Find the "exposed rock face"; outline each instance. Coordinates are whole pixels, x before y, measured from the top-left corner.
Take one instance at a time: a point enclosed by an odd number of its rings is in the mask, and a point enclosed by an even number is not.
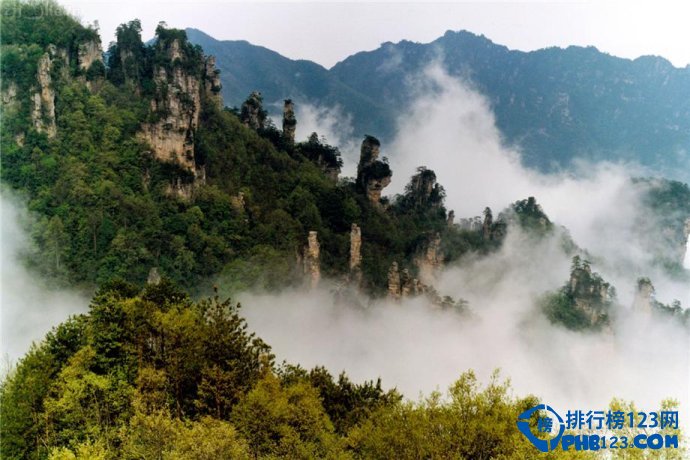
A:
[[[448,227],[452,227],[454,224],[455,214],[453,210],[452,210],[448,212],[447,219],[447,223]]]
[[[182,199],[182,200],[191,201],[194,189],[194,182],[180,177],[175,177],[170,183],[167,187],[166,192],[168,195],[175,196]]]
[[[295,134],[297,121],[296,120],[294,109],[294,105],[291,99],[287,99],[284,101],[283,118],[282,126],[283,130],[283,136],[285,140],[289,145],[293,145],[295,140]]]
[[[245,203],[244,192],[240,192],[235,196],[231,196],[230,199],[231,205],[236,212],[240,213],[245,211]]]
[[[651,281],[647,278],[640,278],[638,281],[634,299],[632,307],[634,311],[640,312],[644,314],[651,314],[652,310],[653,298],[655,290]]]
[[[55,92],[52,85],[51,73],[53,62],[52,58],[56,55],[55,46],[50,46],[48,51],[38,60],[37,77],[38,87],[32,98],[31,118],[34,127],[37,131],[46,133],[49,138],[54,137],[57,132],[55,116]]]
[[[439,233],[435,233],[429,237],[426,243],[422,248],[422,252],[415,258],[415,262],[418,268],[419,273],[419,277],[422,283],[429,284],[433,284],[439,272],[443,266],[443,255],[441,249],[441,245],[442,241]]]
[[[352,279],[357,285],[361,284],[362,276],[361,265],[362,261],[361,248],[362,243],[361,234],[361,229],[357,224],[353,223],[351,227],[350,240],[350,259],[349,266]]]
[[[308,241],[304,251],[304,272],[309,281],[311,288],[314,288],[318,286],[320,279],[320,246],[318,240],[318,236],[316,231],[310,231],[308,237]]]
[[[161,117],[156,123],[143,124],[142,137],[151,146],[154,156],[161,161],[175,163],[190,172],[195,173],[194,144],[194,134],[198,126],[200,107],[200,82],[197,77],[186,72],[181,65],[173,65],[170,70],[161,64],[154,67],[154,82],[157,88],[157,96],[151,102],[151,111]],[[159,41],[158,46],[162,48],[171,63],[181,58],[179,40],[175,39],[170,42]]]
[[[484,219],[482,227],[482,236],[485,241],[492,239],[492,234],[493,218],[491,209],[488,206],[484,211]]]
[[[158,285],[161,281],[161,277],[158,271],[158,267],[152,267],[149,272],[147,280],[147,284],[152,285]]]
[[[2,108],[3,116],[8,116],[8,112],[16,110],[18,106],[17,93],[18,95],[18,88],[16,83],[12,81],[8,81],[4,78],[2,82],[3,85],[1,95]]]
[[[378,159],[380,151],[380,142],[375,138],[371,136],[366,136],[361,145],[360,158],[357,170],[357,177],[356,184],[358,189],[362,192],[366,194],[370,202],[375,205],[380,205],[382,190],[389,185],[391,181],[392,173],[388,164]]]
[[[94,62],[99,62],[103,63],[102,49],[99,41],[95,40],[91,40],[80,44],[78,47],[78,64],[80,69],[84,71],[88,70]]]
[[[416,174],[412,176],[410,181],[407,186],[403,198],[405,205],[408,209],[417,209],[426,210],[441,207],[446,193],[443,188],[437,181],[434,171],[430,170],[425,167],[419,167]]]
[[[431,305],[442,308],[451,308],[463,312],[467,311],[467,302],[461,299],[457,301],[448,296],[442,297],[433,286],[424,283],[410,274],[409,270],[405,268],[400,271],[397,262],[393,262],[388,272],[388,297],[394,300],[399,301],[403,299],[424,296]]]
[[[605,282],[598,274],[592,272],[589,262],[585,261],[581,263],[579,257],[575,257],[568,285],[568,294],[574,301],[575,307],[583,313],[589,322],[590,326],[600,326],[608,324],[608,316],[607,312],[613,299],[613,291],[609,283]]]
[[[214,60],[210,57],[199,63],[186,61],[193,59],[185,55],[183,47],[190,45],[181,43],[179,39],[164,40],[160,39],[157,44],[159,54],[164,56],[165,62],[155,64],[153,70],[153,80],[156,86],[156,96],[151,101],[151,111],[158,121],[143,124],[139,137],[148,143],[155,158],[159,161],[176,164],[188,175],[174,179],[169,188],[170,193],[184,199],[190,199],[196,182],[202,184],[205,180],[205,167],[195,161],[194,138],[198,127],[202,101],[202,95],[208,96],[213,103],[222,103],[219,94],[219,78],[214,66]],[[126,50],[122,50],[121,57],[126,62],[130,57]]]
[[[204,87],[206,98],[219,109],[222,109],[223,105],[223,101],[221,93],[222,87],[220,76],[220,70],[216,68],[216,60],[215,56],[210,56],[205,59],[204,67],[205,81]]]
[[[389,270],[388,275],[388,296],[398,301],[401,297],[401,279],[399,271],[397,262],[393,262]]]
[[[262,105],[263,100],[260,92],[254,91],[242,105],[240,118],[244,125],[254,130],[263,129],[266,115]]]

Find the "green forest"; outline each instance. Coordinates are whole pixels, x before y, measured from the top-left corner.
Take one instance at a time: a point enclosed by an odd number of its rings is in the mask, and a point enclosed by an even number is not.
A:
[[[420,164],[401,195],[380,196],[394,173],[386,158],[378,159],[379,142],[373,134],[364,137],[357,177],[339,177],[343,162],[339,150],[316,132],[305,140],[294,140],[294,116],[286,116],[281,130],[268,118],[260,93],[250,93],[241,108],[222,105],[217,71],[202,49],[188,42],[185,32],[159,24],[154,41],[144,42],[138,19],[118,26],[115,40],[102,54],[98,30],[83,25],[52,0],[1,1],[2,124],[0,134],[2,187],[29,208],[28,232],[33,246],[22,262],[55,287],[76,287],[93,294],[88,313],[71,317],[51,331],[16,364],[0,384],[0,457],[10,459],[97,459],[402,458],[515,459],[535,458],[534,446],[515,429],[516,416],[540,402],[536,395],[514,396],[508,379],[498,372],[483,386],[472,371],[463,372],[449,388],[411,401],[382,381],[354,382],[344,373],[335,377],[322,366],[307,370],[296,363],[276,362],[270,345],[249,331],[239,303],[228,300],[249,289],[273,291],[307,284],[312,232],[318,237],[320,276],[375,299],[390,295],[393,283],[404,294],[407,281],[423,277],[417,260],[431,258],[435,264],[450,264],[468,255],[481,257],[498,251],[511,225],[535,239],[559,236],[563,250],[574,257],[573,274],[611,293],[593,300],[598,317],[591,321],[574,308],[592,289],[564,289],[541,298],[541,309],[551,321],[574,330],[602,330],[616,292],[578,257],[585,252],[546,216],[534,197],[521,197],[496,215],[487,207],[478,227],[453,225],[454,214],[445,205],[445,192],[434,172]],[[688,185],[662,180],[648,197],[656,209],[690,207]],[[438,305],[464,314],[473,307],[421,283],[414,286],[413,294],[427,296]],[[677,276],[686,276],[677,261],[660,252],[658,264]],[[367,245],[359,260],[351,255],[355,225]],[[596,458],[593,453],[553,451],[538,458]],[[690,324],[688,311],[659,304],[658,308]],[[676,218],[669,217],[670,239],[682,231]],[[684,451],[676,450],[657,458],[682,458]],[[167,158],[160,152],[173,143],[177,146]]]

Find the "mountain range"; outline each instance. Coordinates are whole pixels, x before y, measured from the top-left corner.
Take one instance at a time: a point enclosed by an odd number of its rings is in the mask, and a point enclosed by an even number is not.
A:
[[[451,75],[462,79],[485,96],[495,114],[496,122],[506,144],[519,148],[525,164],[546,171],[569,167],[576,158],[632,162],[645,166],[657,173],[687,181],[690,169],[690,66],[678,69],[662,57],[645,56],[632,60],[612,56],[591,47],[548,48],[530,52],[512,50],[467,31],[449,32],[432,42],[424,44],[407,41],[383,44],[376,50],[354,54],[329,69],[307,60],[292,60],[266,48],[243,41],[220,41],[196,29],[186,29],[190,41],[201,46],[206,53],[216,56],[226,104],[238,106],[252,90],[261,91],[267,106],[276,106],[286,98],[326,107],[337,107],[352,118],[355,136],[372,134],[389,141],[395,134],[396,121],[415,91],[410,82],[432,63],[439,62]]]

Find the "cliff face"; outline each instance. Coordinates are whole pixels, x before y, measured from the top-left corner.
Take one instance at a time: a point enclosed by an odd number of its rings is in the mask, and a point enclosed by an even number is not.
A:
[[[175,39],[170,42],[159,41],[158,46],[164,53],[169,62],[174,63],[171,67],[160,65],[154,66],[154,83],[156,87],[156,96],[151,101],[151,112],[159,116],[159,120],[153,123],[147,123],[142,126],[141,136],[150,146],[155,157],[161,161],[176,163],[186,170],[195,173],[194,144],[194,134],[198,126],[200,107],[200,82],[197,76],[190,74],[179,64],[181,57],[179,40]]]
[[[393,262],[389,270],[387,278],[388,280],[388,293],[389,297],[395,300],[399,300],[402,296],[401,287],[401,278],[397,262]]]
[[[204,66],[204,88],[206,97],[209,102],[213,104],[219,109],[223,109],[223,100],[221,94],[222,86],[220,76],[220,71],[216,66],[216,60],[215,56],[209,56],[205,59]]]
[[[58,55],[57,48],[50,45],[48,50],[38,61],[36,80],[37,86],[32,96],[31,113],[31,119],[34,127],[37,131],[46,133],[49,138],[54,137],[57,132],[55,114],[55,91],[53,84],[51,73],[53,68],[54,60],[64,58]]]
[[[38,131],[44,133],[50,138],[56,137],[57,131],[56,116],[55,109],[56,88],[57,82],[53,80],[56,76],[60,80],[68,81],[74,76],[70,74],[70,57],[67,49],[57,47],[53,45],[48,45],[44,54],[38,59],[37,66],[36,79],[31,91],[30,110],[31,121],[34,128]],[[87,72],[95,62],[103,64],[102,50],[98,40],[89,40],[84,42],[76,44],[77,50],[77,65],[80,71]],[[11,105],[16,95],[16,85],[9,85],[7,93],[3,93],[3,103],[7,100]],[[83,77],[79,77],[84,81],[87,81]],[[56,69],[60,70],[56,75]]]
[[[362,272],[361,268],[362,260],[361,250],[362,244],[361,229],[357,224],[353,223],[351,227],[350,238],[350,254],[349,267],[351,279],[356,285],[360,285],[362,280]]]
[[[168,38],[159,36],[155,51],[158,57],[154,63],[153,70],[154,96],[150,102],[150,110],[154,121],[143,123],[139,137],[149,145],[154,157],[160,161],[175,164],[188,173],[192,180],[181,177],[174,179],[169,189],[172,193],[184,198],[189,198],[193,183],[203,183],[205,179],[205,166],[196,162],[194,142],[203,102],[221,106],[219,76],[214,65],[214,59],[198,55],[192,50],[184,37]],[[132,60],[127,52],[123,52],[120,57],[128,62]]]
[[[294,105],[291,99],[286,99],[284,102],[283,117],[282,126],[283,132],[283,136],[288,145],[293,145],[295,140],[295,136],[297,121],[295,115],[294,109]]]
[[[308,237],[307,244],[304,249],[303,262],[304,260],[304,272],[311,288],[316,288],[319,283],[321,275],[320,270],[320,245],[318,241],[318,235],[316,231],[310,231]]]
[[[260,92],[256,91],[253,91],[242,105],[241,109],[240,118],[244,125],[254,130],[263,129],[267,115],[262,105],[263,99]]]
[[[438,274],[443,269],[443,255],[441,249],[441,237],[439,233],[435,233],[429,237],[424,245],[420,249],[419,253],[415,259],[415,263],[418,268],[419,274],[419,279],[424,283],[431,284],[435,281]]]
[[[366,136],[362,143],[360,153],[360,158],[357,170],[357,174],[356,185],[359,191],[365,193],[372,204],[380,206],[382,190],[390,184],[392,176],[392,172],[386,162],[378,160],[380,149],[380,142],[375,138],[371,136]]]
[[[442,206],[445,195],[445,191],[441,185],[437,183],[435,172],[424,167],[419,167],[416,174],[412,176],[410,181],[406,187],[405,193],[403,198],[404,202],[404,206],[408,209],[427,210],[438,208]]]
[[[645,277],[638,280],[638,281],[632,308],[635,311],[645,314],[652,314],[653,297],[655,290],[651,281]]]
[[[83,43],[78,46],[78,64],[80,69],[84,71],[88,71],[94,63],[98,62],[102,63],[103,59],[101,46],[99,41],[94,40],[90,40]]]
[[[585,261],[581,265],[579,261],[574,264],[568,284],[569,296],[573,299],[575,308],[581,311],[589,322],[589,326],[602,326],[608,323],[608,311],[613,299],[613,292],[610,284],[606,282],[597,274],[592,272],[589,263]]]

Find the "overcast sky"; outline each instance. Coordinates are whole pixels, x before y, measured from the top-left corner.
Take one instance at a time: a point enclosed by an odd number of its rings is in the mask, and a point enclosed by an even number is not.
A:
[[[630,58],[651,54],[663,56],[680,68],[690,64],[690,3],[665,1],[645,2],[638,1],[522,2],[412,2],[408,3],[388,2],[260,2],[156,0],[58,0],[85,22],[99,21],[104,46],[114,39],[114,31],[117,25],[135,18],[142,19],[145,39],[151,38],[158,22],[164,20],[170,26],[179,28],[192,27],[200,29],[219,39],[236,40],[240,39],[272,49],[290,58],[308,59],[329,67],[358,51],[376,49],[382,42],[406,39],[419,42],[430,42],[448,30],[466,29],[514,49],[532,50],[550,46],[592,45],[610,54]]]

